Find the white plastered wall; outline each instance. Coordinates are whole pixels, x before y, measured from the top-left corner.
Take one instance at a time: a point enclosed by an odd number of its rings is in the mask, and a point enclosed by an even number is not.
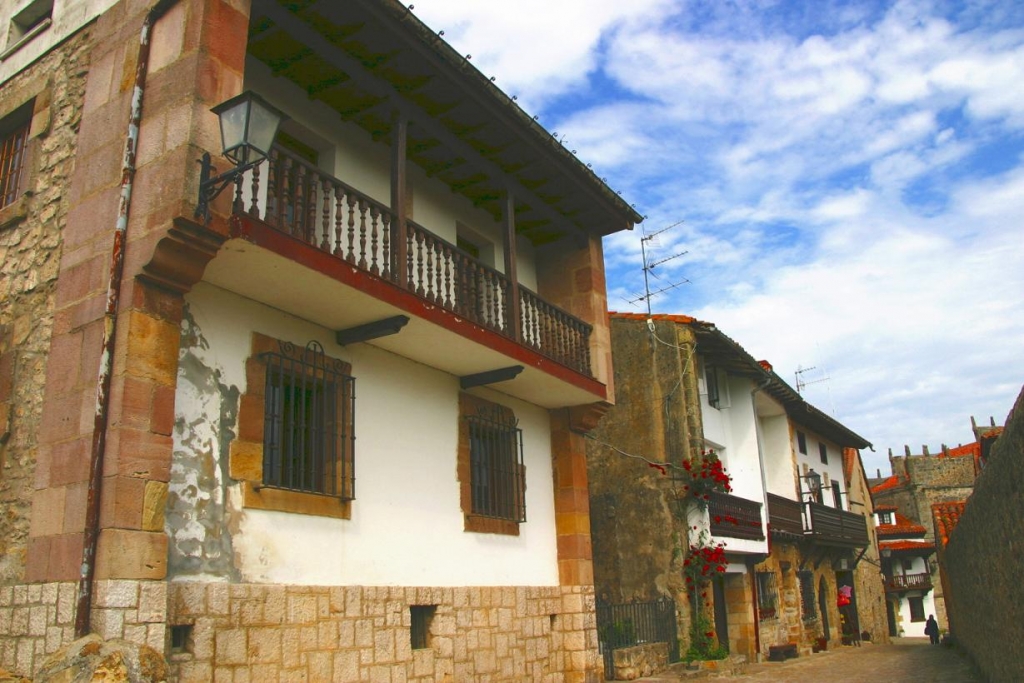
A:
[[[700,400],[705,441],[721,445],[720,457],[727,472],[732,478],[732,494],[761,504],[762,524],[766,522],[763,485],[758,447],[758,438],[752,391],[755,385],[749,380],[729,375],[720,390],[721,401],[720,408],[712,407],[707,398],[706,381],[701,382]],[[741,539],[728,539],[728,551],[757,553],[767,551],[767,542]]]
[[[344,348],[334,344],[332,332],[201,282],[187,297],[189,311],[208,346],[201,351],[204,361],[221,369],[221,381],[245,391],[244,361],[250,352],[252,330],[304,346],[311,338],[320,341],[328,355],[350,362],[356,381],[356,495],[350,520],[241,508],[239,486],[228,483],[228,504],[235,566],[244,581],[318,585],[558,585],[558,578],[549,416],[547,411],[486,389],[474,391],[484,397],[513,408],[522,428],[527,481],[526,498],[528,522],[521,524],[519,537],[464,532],[456,473],[456,459],[459,379],[361,343]],[[175,406],[179,420],[218,419],[220,407],[210,396],[199,395],[195,386],[180,383]],[[214,455],[222,463],[227,454],[219,452]]]

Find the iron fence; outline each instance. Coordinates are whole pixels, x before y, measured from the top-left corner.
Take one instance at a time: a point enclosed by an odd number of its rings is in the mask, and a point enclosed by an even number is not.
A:
[[[613,654],[614,650],[643,644],[665,642],[668,646],[669,663],[679,661],[680,657],[675,602],[668,597],[648,602],[636,602],[624,604],[612,604],[597,600],[596,609],[600,651],[603,657],[606,678],[615,680],[615,673]]]

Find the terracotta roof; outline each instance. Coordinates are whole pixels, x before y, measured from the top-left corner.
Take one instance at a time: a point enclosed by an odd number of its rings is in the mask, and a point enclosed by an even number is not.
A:
[[[976,458],[980,456],[981,450],[981,445],[977,442],[959,446],[955,448],[948,448],[948,452],[940,452],[939,457],[956,457],[973,456]]]
[[[927,555],[935,550],[935,544],[927,541],[901,540],[880,542],[878,547],[882,550],[898,551],[928,551]]]
[[[773,371],[773,365],[769,361],[765,360],[759,360],[758,362],[760,366],[766,370],[766,371],[771,372]]]
[[[902,479],[897,475],[893,475],[880,482],[882,483],[877,484],[871,488],[871,493],[873,494],[898,487],[907,481]]]
[[[967,501],[956,501],[952,502],[936,503],[932,505],[932,513],[936,531],[936,536],[939,540],[943,549],[948,543],[949,537],[956,526],[967,504]]]
[[[894,511],[898,510],[898,506],[886,504],[879,504],[874,506],[874,512],[890,511]]]
[[[925,534],[926,530],[924,526],[915,523],[900,513],[895,512],[895,524],[884,524],[878,525],[877,530],[878,534],[882,536],[896,536],[912,534]]]

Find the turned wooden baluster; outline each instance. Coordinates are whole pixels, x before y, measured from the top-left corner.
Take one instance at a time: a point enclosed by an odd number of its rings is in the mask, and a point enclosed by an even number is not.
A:
[[[305,211],[306,170],[304,166],[300,164],[295,164],[294,190],[295,194],[292,206],[293,206],[292,215],[293,227],[292,234],[306,242],[306,226],[304,225]]]
[[[279,184],[278,177],[280,173],[281,163],[279,154],[276,150],[272,150],[269,158],[267,178],[267,204],[263,219],[275,227],[280,227],[279,218],[277,214],[277,207],[279,203],[277,193]]]
[[[424,294],[423,279],[423,247],[424,235],[418,228],[416,231],[416,256],[415,256],[417,267],[416,284],[417,282],[416,292],[421,298]]]
[[[406,245],[406,262],[405,266],[406,272],[405,290],[412,291],[413,271],[413,259],[414,229],[407,223],[407,227],[405,235]]]
[[[251,201],[250,208],[248,212],[251,216],[259,217],[258,197],[259,193],[259,186],[260,170],[263,165],[262,163],[256,165],[252,170],[251,195]]]
[[[360,199],[358,204],[360,224],[359,233],[359,252],[358,267],[365,270],[367,265],[366,258],[366,214],[367,208],[365,200]]]
[[[317,245],[316,224],[318,201],[317,196],[318,186],[316,177],[311,170],[307,172],[306,187],[307,194],[304,215],[304,241],[313,246]]]
[[[450,246],[445,244],[443,248],[444,272],[444,297],[443,304],[446,309],[452,310],[451,287],[451,273],[452,251]]]
[[[383,270],[382,277],[390,281],[392,278],[392,270],[391,265],[392,261],[392,257],[390,249],[391,214],[386,212],[382,214],[382,254]]]
[[[344,199],[343,188],[339,185],[335,185],[335,192],[334,221],[335,244],[333,252],[334,255],[342,258],[344,257],[343,244],[344,218]]]
[[[378,236],[377,232],[378,228],[378,220],[380,213],[378,208],[375,204],[370,206],[371,228],[371,261],[370,272],[375,275],[379,275],[377,250]]]
[[[435,243],[431,240],[427,239],[425,243],[425,254],[423,255],[426,263],[425,296],[430,300],[434,298],[432,289],[433,281],[434,251]]]
[[[320,248],[324,251],[331,252],[331,223],[330,219],[331,199],[331,191],[332,185],[325,175],[322,180],[322,238]]]
[[[281,162],[281,182],[278,191],[278,215],[276,215],[276,223],[278,223],[278,227],[283,229],[287,232],[291,232],[292,226],[285,222],[285,212],[290,204],[294,204],[295,200],[292,197],[292,160],[287,157],[282,157]]]
[[[350,263],[355,263],[355,248],[354,244],[355,234],[355,210],[358,199],[350,192],[348,192],[347,200],[348,208],[348,252],[345,259]]]

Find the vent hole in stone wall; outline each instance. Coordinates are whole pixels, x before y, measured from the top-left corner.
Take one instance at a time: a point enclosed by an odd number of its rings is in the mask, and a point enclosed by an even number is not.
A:
[[[430,647],[430,629],[437,607],[436,605],[412,605],[410,609],[411,627],[410,631],[411,635],[411,645],[412,649],[426,649]]]
[[[171,653],[182,653],[191,652],[192,642],[192,625],[171,625]]]

